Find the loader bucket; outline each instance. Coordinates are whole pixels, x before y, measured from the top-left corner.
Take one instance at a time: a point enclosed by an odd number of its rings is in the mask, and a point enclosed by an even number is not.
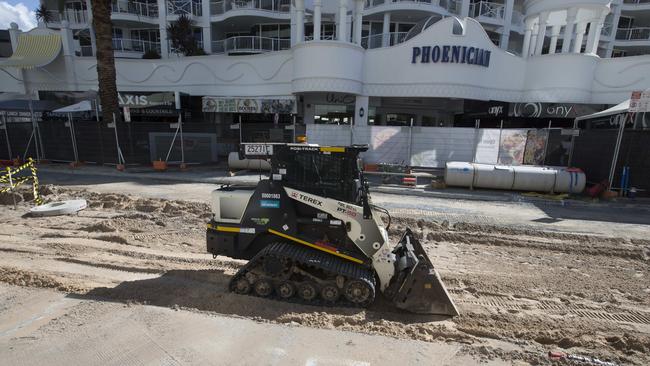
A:
[[[391,283],[385,292],[396,307],[415,313],[455,316],[459,315],[458,311],[439,276],[421,245],[409,228],[408,228],[393,251],[396,256],[396,272]]]

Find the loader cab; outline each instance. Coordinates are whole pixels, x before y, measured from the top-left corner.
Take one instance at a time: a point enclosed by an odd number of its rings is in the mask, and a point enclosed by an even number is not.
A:
[[[360,205],[366,190],[359,161],[359,153],[368,150],[366,145],[343,147],[332,147],[297,144],[288,144],[282,146],[278,146],[271,159],[272,174],[282,175],[282,180],[285,186],[317,195]]]

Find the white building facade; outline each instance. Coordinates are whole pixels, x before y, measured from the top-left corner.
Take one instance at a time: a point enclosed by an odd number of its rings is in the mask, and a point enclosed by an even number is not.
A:
[[[504,0],[500,1],[446,0],[251,0],[117,2],[112,6],[118,90],[125,92],[177,92],[203,102],[203,112],[212,113],[216,123],[233,124],[246,111],[221,109],[204,105],[210,100],[223,103],[244,99],[273,102],[294,99],[296,108],[281,113],[282,122],[294,117],[307,126],[337,124],[314,142],[346,143],[340,139],[327,140],[327,134],[350,135],[341,125],[372,126],[474,127],[474,120],[530,118],[572,120],[583,106],[593,112],[628,99],[632,91],[650,89],[650,35],[646,35],[645,21],[650,27],[650,3],[640,0]],[[25,93],[60,92],[80,92],[98,89],[90,4],[89,0],[66,4],[66,11],[43,29],[32,31],[60,33],[62,41],[62,54],[49,64],[28,70],[10,69],[0,75],[0,91]],[[182,13],[194,18],[195,36],[207,55],[187,57],[175,53],[167,39],[166,26]],[[248,121],[273,123],[275,117],[262,114]],[[160,59],[142,59],[144,52],[155,49]],[[16,48],[20,30],[10,29]]]

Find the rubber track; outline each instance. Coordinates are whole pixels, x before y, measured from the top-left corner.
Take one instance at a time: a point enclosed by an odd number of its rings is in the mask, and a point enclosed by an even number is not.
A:
[[[373,291],[372,300],[368,301],[368,305],[372,303],[376,294],[374,272],[359,265],[313,249],[294,244],[281,242],[277,242],[269,245],[263,249],[233,276],[228,287],[231,291],[235,282],[246,274],[251,269],[262,265],[262,260],[265,256],[272,255],[278,257],[288,258],[295,262],[300,263],[303,270],[309,267],[316,268],[324,271],[329,272],[329,276],[341,275],[346,277],[346,281],[354,279],[360,280],[369,284]],[[332,304],[324,301],[318,296],[312,301],[307,302],[295,295],[290,299],[282,299],[274,294],[268,297],[284,301],[323,306],[331,305],[359,306],[346,300],[343,294],[343,289],[340,289],[341,295],[336,303]],[[255,296],[251,289],[251,295]]]

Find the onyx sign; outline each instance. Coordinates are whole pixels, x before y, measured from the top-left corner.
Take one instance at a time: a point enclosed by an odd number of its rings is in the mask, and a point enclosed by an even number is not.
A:
[[[412,64],[421,63],[452,63],[465,64],[489,67],[490,63],[491,51],[474,47],[445,45],[441,46],[433,46],[413,47],[412,52]]]

